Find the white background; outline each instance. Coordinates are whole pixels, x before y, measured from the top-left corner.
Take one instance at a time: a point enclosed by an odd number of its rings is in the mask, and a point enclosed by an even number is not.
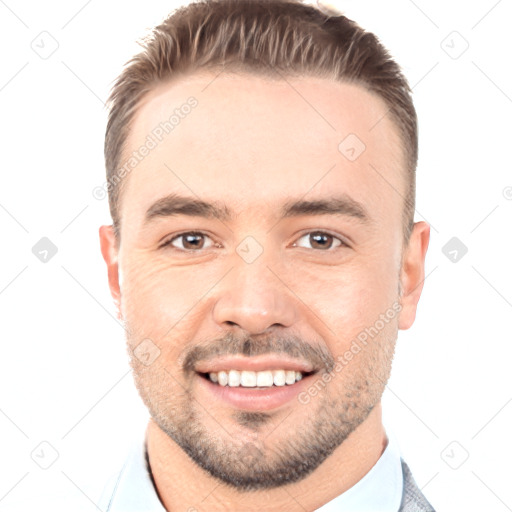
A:
[[[47,2],[0,0],[0,129],[1,153],[0,222],[2,237],[0,276],[1,346],[0,397],[0,511],[55,510],[91,511],[107,477],[122,464],[129,442],[140,437],[148,417],[131,379],[123,336],[107,287],[106,270],[99,251],[98,226],[110,222],[106,200],[95,200],[91,191],[104,183],[103,142],[106,119],[103,103],[123,63],[140,49],[134,42],[178,4],[171,1],[142,2],[61,0]],[[420,161],[417,176],[417,219],[431,224],[431,240],[426,263],[426,280],[415,323],[409,331],[400,331],[393,373],[384,397],[385,423],[395,434],[418,484],[438,511],[512,511],[512,489],[510,482],[512,395],[510,372],[512,301],[512,179],[511,158],[512,73],[510,67],[512,5],[509,0],[456,1],[398,0],[391,2],[339,0],[336,4],[364,27],[375,32],[401,64],[412,86],[420,123]],[[44,236],[57,245],[58,253],[45,264],[35,257],[31,248]],[[465,243],[469,251],[455,264],[441,250],[453,236]],[[44,60],[34,49],[44,36],[46,49],[58,43],[57,51]],[[46,471],[37,465],[51,462],[52,450],[45,441],[60,455]]]

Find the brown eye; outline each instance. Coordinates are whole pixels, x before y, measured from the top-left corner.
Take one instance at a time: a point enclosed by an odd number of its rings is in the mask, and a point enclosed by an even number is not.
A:
[[[320,231],[314,231],[302,236],[299,240],[305,239],[307,244],[310,244],[311,248],[315,249],[326,250],[326,251],[334,247],[335,248],[346,244],[338,238],[328,233]],[[308,247],[298,242],[295,244],[302,247]]]
[[[202,249],[209,248],[213,245],[210,237],[200,232],[186,232],[188,233],[183,233],[171,239],[167,242],[162,245],[165,246],[171,246],[178,249],[192,251]],[[210,245],[205,241],[210,240]]]

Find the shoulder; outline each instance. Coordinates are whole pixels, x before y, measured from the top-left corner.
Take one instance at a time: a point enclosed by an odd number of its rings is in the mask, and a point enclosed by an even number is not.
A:
[[[430,504],[420,490],[417,485],[408,466],[403,459],[401,459],[403,476],[403,492],[402,501],[399,512],[436,512]]]

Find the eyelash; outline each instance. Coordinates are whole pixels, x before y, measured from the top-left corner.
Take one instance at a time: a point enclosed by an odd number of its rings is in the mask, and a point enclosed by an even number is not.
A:
[[[161,245],[160,248],[170,248],[175,249],[178,251],[191,253],[192,252],[198,252],[201,250],[185,249],[177,248],[172,246],[172,242],[187,235],[197,235],[207,237],[211,239],[211,237],[205,233],[198,231],[188,231],[177,235],[168,240]],[[337,236],[326,231],[317,230],[313,230],[305,233],[300,236],[298,240],[299,240],[309,235],[314,234],[326,235],[340,242],[338,246],[329,248],[324,250],[319,249],[320,252],[332,252],[336,249],[344,247],[348,247],[350,246]],[[295,242],[294,245],[295,247],[297,242]]]

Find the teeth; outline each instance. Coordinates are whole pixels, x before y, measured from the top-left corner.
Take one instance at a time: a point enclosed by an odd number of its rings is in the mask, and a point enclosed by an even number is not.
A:
[[[275,386],[284,386],[286,383],[286,372],[283,370],[278,370],[273,372],[273,382]]]
[[[255,372],[247,371],[242,371],[241,374],[240,381],[240,385],[243,387],[254,387],[261,384],[257,383],[257,377]]]
[[[228,376],[228,385],[231,387],[237,387],[240,385],[241,375],[239,371],[234,370],[230,370]]]
[[[295,371],[291,370],[293,371],[286,371],[286,379],[285,381],[287,385],[290,385],[295,383]]]
[[[299,371],[287,370],[272,370],[255,372],[253,371],[247,371],[227,370],[229,371],[212,372],[208,374],[211,381],[222,386],[239,387],[266,387],[291,385],[303,378],[303,374]]]
[[[226,371],[221,371],[217,373],[218,379],[218,383],[222,386],[226,386],[228,383],[228,375]],[[210,376],[210,378],[213,382],[213,380],[211,376],[213,374],[209,374]]]
[[[273,385],[273,378],[272,371],[261,371],[259,372],[255,372],[257,380],[257,386],[260,387],[269,387]]]

